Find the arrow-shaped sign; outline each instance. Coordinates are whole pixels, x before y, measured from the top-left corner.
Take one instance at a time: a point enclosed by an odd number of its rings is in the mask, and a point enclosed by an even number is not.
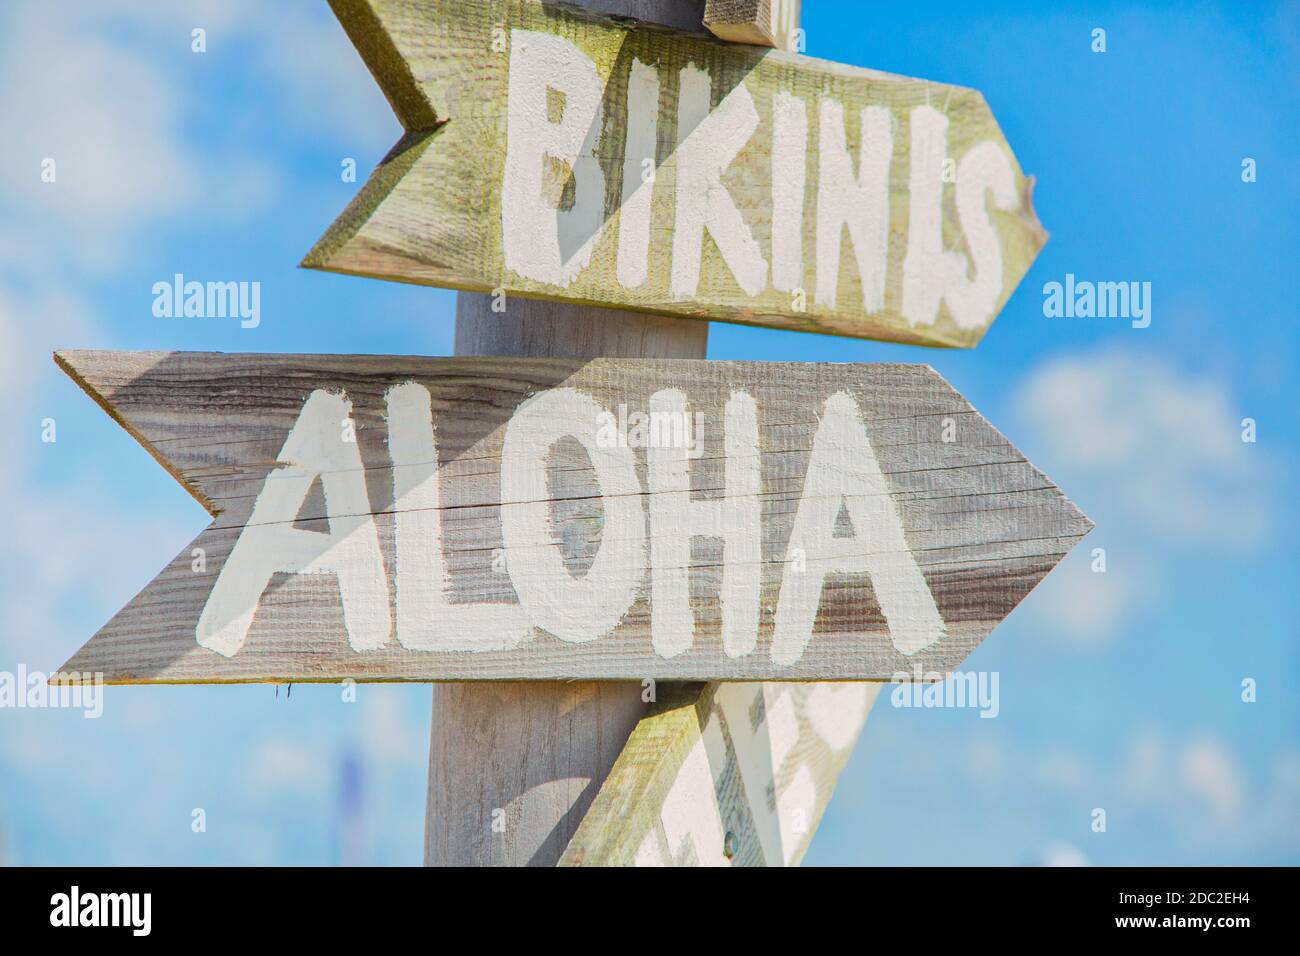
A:
[[[525,0],[442,0],[438,3],[331,0],[337,15],[392,104],[407,132],[303,262],[308,267],[485,292],[599,304],[683,316],[932,345],[973,347],[1007,300],[1047,237],[1031,206],[1032,181],[1025,178],[978,91],[881,73]]]
[[[634,730],[559,862],[560,866],[799,865],[882,685],[862,682],[762,683],[665,685],[664,696]]]
[[[58,363],[214,515],[213,523],[64,667],[70,672],[102,672],[109,682],[509,679],[870,680],[952,670],[1090,528],[1088,520],[928,366],[691,361],[64,352]]]

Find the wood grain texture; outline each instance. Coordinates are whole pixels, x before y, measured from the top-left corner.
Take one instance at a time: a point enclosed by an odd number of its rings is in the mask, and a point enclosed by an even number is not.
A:
[[[646,707],[641,701],[639,685],[626,682],[447,682],[434,684],[424,854],[426,866],[553,866],[559,860]]]
[[[518,300],[508,303],[505,312],[493,312],[491,296],[464,292],[458,294],[455,346],[456,355],[541,356],[584,358],[662,358],[705,359],[709,326],[707,322],[685,322],[669,317],[594,306],[583,306],[539,300]]]
[[[787,683],[667,684],[659,703],[638,724],[561,859],[560,866],[797,865],[803,857],[882,684],[857,683]]]
[[[359,356],[229,355],[210,353],[66,352],[57,361],[214,515],[213,523],[64,667],[101,673],[112,682],[550,679],[884,680],[917,667],[943,673],[955,667],[1092,526],[1060,493],[933,371],[923,366],[724,362]],[[719,589],[726,565],[719,538],[694,537],[686,570],[695,641],[686,651],[665,658],[651,647],[650,575],[634,580],[636,597],[609,633],[583,643],[567,643],[539,630],[517,646],[490,651],[414,651],[391,639],[364,653],[352,649],[334,574],[277,575],[260,599],[243,647],[228,657],[196,644],[196,625],[229,555],[276,469],[289,432],[313,394],[346,395],[387,581],[393,581],[395,502],[385,392],[404,382],[426,390],[437,431],[437,481],[450,602],[518,604],[520,584],[536,585],[515,573],[519,555],[504,552],[501,447],[521,403],[566,387],[609,408],[645,409],[652,393],[674,386],[700,412],[699,457],[688,461],[693,501],[716,500],[724,487],[723,404],[738,390],[753,396],[756,410],[761,486],[758,638],[753,650],[734,657],[722,652]],[[782,591],[797,585],[788,539],[803,502],[838,501],[835,487],[805,488],[811,448],[836,395],[852,396],[910,552],[943,621],[942,638],[909,655],[895,647],[901,616],[891,628],[882,611],[882,582],[867,575],[828,575],[805,650],[789,663],[777,663],[772,630]],[[586,449],[566,439],[553,444],[547,463],[549,531],[572,580],[580,581],[604,548],[620,544],[601,538],[609,507],[624,507],[603,496]],[[307,493],[294,526],[323,531],[333,528],[322,498]],[[621,450],[648,506],[646,448]],[[862,530],[837,518],[835,537],[855,539]],[[192,570],[193,547],[206,553],[203,573]],[[506,573],[492,567],[494,553],[506,554]],[[843,460],[843,475],[855,475],[859,463]],[[811,547],[805,556],[812,567],[820,556]],[[702,529],[681,526],[677,538]],[[575,419],[575,432],[594,427]]]
[[[794,31],[798,28],[800,17],[800,0],[707,0],[703,22],[710,32],[721,39],[733,42],[764,46],[795,52],[792,45]]]
[[[942,346],[973,347],[1011,294],[1047,237],[1032,209],[1032,181],[1024,176],[978,91],[851,67],[526,0],[332,0],[340,20],[390,100],[407,132],[303,261],[305,267],[462,289],[806,331]],[[601,91],[590,130],[572,164],[551,152],[537,154],[553,237],[531,220],[508,219],[503,195],[509,169],[533,169],[526,137],[508,142],[510,70],[520,35],[558,37],[590,62]],[[684,225],[682,216],[713,215],[694,179],[715,150],[698,146],[729,135],[718,115],[724,100],[757,123],[713,188],[721,219]],[[541,137],[559,129],[576,100],[555,89],[515,112],[519,127]],[[627,102],[636,64],[658,77],[653,136],[645,121],[633,124],[635,136],[654,146],[630,147]],[[548,249],[577,274],[552,275],[511,259],[506,236],[527,237],[523,258]],[[679,116],[684,78],[706,73],[713,114]],[[843,130],[825,133],[846,155],[823,180],[822,113],[829,106],[841,110]],[[863,156],[863,118],[873,107],[885,111],[890,148],[875,140]],[[526,59],[542,73],[520,81],[520,91],[565,84],[542,74],[555,57]],[[626,260],[641,267],[623,277],[622,240],[644,228],[644,244]],[[742,281],[722,246],[756,255]],[[857,195],[857,178],[881,185],[879,210]],[[632,202],[648,161],[653,174],[648,208]],[[777,103],[800,115],[775,144]],[[914,215],[913,200],[923,192],[935,199]],[[1000,188],[980,186],[993,168]],[[913,154],[915,137],[931,145]],[[522,202],[541,201],[524,189]],[[524,158],[510,166],[511,149]]]

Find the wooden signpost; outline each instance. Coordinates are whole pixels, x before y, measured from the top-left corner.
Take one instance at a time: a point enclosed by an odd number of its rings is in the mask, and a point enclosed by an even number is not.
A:
[[[1031,189],[979,92],[589,14],[570,7],[519,0],[443,0],[433,3],[332,0],[341,21],[385,92],[407,132],[302,264],[313,268],[484,292],[650,311],[662,314],[940,346],[973,347],[1010,295],[1047,237],[1031,208]]]
[[[951,671],[1087,531],[1088,521],[933,371],[925,366],[656,361],[69,352],[58,362],[214,515],[213,524],[66,666],[70,670],[102,672],[110,682],[370,680],[885,680],[919,666],[926,672]]]
[[[592,10],[527,0],[330,0],[340,19],[407,131],[303,265],[459,289],[455,358],[61,351],[57,362],[211,512],[213,523],[63,667],[118,682],[431,681],[434,687],[425,855],[427,864],[796,864],[802,857],[882,682],[902,674],[950,672],[1088,530],[1091,522],[927,366],[703,362],[709,319],[942,346],[974,346],[1047,238],[1031,209],[1030,188],[978,92],[712,40],[701,31],[786,47],[799,4],[747,0],[580,1]]]

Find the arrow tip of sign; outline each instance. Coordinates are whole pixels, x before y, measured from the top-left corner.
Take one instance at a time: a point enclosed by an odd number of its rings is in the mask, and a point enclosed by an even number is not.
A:
[[[1093,531],[1096,526],[1095,522],[1084,513],[1081,508],[1068,497],[1061,493],[1059,488],[1053,484],[1061,498],[1061,505],[1070,512],[1074,522],[1078,527],[1075,545]]]
[[[939,383],[950,392],[953,399],[965,405],[967,409],[979,417],[988,428],[1006,443],[1013,453],[1024,461],[1057,496],[1057,503],[1061,509],[1061,527],[1068,530],[1068,536],[1075,538],[1071,548],[1095,528],[1095,523],[1067,496],[1063,493],[1057,484],[1035,465],[1004,435],[957,389],[931,365],[925,364],[923,368]]]

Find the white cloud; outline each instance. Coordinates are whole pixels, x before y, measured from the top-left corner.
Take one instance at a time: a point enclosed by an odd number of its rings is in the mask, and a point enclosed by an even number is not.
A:
[[[1245,771],[1226,741],[1212,735],[1200,734],[1178,740],[1160,728],[1144,727],[1134,733],[1118,766],[1122,798],[1133,805],[1159,814],[1179,823],[1184,833],[1207,840],[1226,839],[1236,834],[1246,822],[1244,810],[1249,803]],[[1256,794],[1255,803],[1267,797]]]
[[[0,396],[14,421],[0,436],[0,493],[6,501],[22,503],[5,514],[0,555],[0,652],[39,670],[51,670],[64,662],[86,636],[75,623],[88,608],[102,608],[109,614],[153,576],[207,522],[202,510],[194,506],[187,521],[178,522],[143,501],[130,508],[119,502],[106,508],[106,493],[96,469],[85,467],[69,431],[70,423],[55,417],[56,442],[40,442],[42,423],[50,411],[40,380],[54,378],[53,349],[71,342],[92,347],[100,337],[92,312],[82,300],[61,289],[36,289],[20,297],[0,283]],[[185,497],[178,487],[178,503]]]
[[[97,337],[96,325],[91,312],[82,300],[61,288],[46,287],[26,295],[17,295],[0,282],[0,396],[11,409],[22,406],[40,376],[53,368],[52,353],[54,349],[75,342],[91,348]],[[4,471],[12,473],[12,466]]]
[[[1025,606],[1026,620],[1032,620],[1043,632],[1081,644],[1102,645],[1112,640],[1122,632],[1125,615],[1159,587],[1158,570],[1141,556],[1123,549],[1114,555],[1117,565],[1111,568],[1111,553],[1107,552],[1107,570],[1103,573],[1093,572],[1093,548],[1102,546],[1101,540],[1095,533],[1060,563],[1035,590]]]
[[[132,0],[89,0],[79,3],[0,3],[0,393],[12,426],[0,433],[0,492],[11,504],[0,530],[0,667],[56,668],[117,608],[150,579],[209,519],[138,450],[130,449],[178,507],[158,506],[143,488],[128,501],[112,500],[106,460],[75,438],[83,419],[100,431],[92,447],[101,451],[105,428],[123,449],[133,444],[80,396],[78,416],[58,420],[58,443],[40,443],[40,419],[75,390],[52,366],[53,348],[112,345],[108,317],[88,280],[128,270],[154,244],[248,216],[281,185],[285,161],[266,147],[266,130],[280,126],[303,136],[305,149],[338,142],[343,155],[375,154],[397,138],[399,125],[325,4],[274,4],[245,0],[141,4]],[[177,796],[165,787],[184,787],[199,774],[185,771],[194,754],[180,737],[177,721],[194,711],[164,708],[156,695],[123,705],[123,688],[112,688],[102,721],[85,721],[77,714],[25,711],[0,718],[0,803],[54,776],[72,782],[63,791],[110,805],[124,786],[153,815]],[[271,732],[238,773],[258,807],[330,789],[333,752],[313,738],[298,740]],[[376,691],[363,712],[368,740],[381,749],[382,768],[394,777],[424,770],[428,743],[427,713]],[[102,833],[74,851],[135,862],[176,851],[174,843],[127,826],[120,847]],[[225,70],[242,71],[237,81],[261,90],[255,110],[209,100],[205,80]],[[406,848],[421,816],[389,812],[407,795],[380,791],[376,836],[399,833]],[[251,829],[244,857],[265,862],[290,851]],[[167,723],[143,754],[123,754],[122,743],[159,724]],[[200,24],[209,31],[206,60],[189,52],[189,29]],[[157,775],[150,786],[107,770],[121,765]],[[70,812],[45,814],[56,832],[76,832]],[[55,159],[57,182],[41,183],[41,160]],[[45,811],[27,807],[29,824]],[[109,732],[129,722],[131,734]]]
[[[335,32],[343,48],[327,54],[321,40],[311,40],[317,71],[329,72],[331,61],[349,60],[339,72],[366,88],[374,86],[327,11],[300,31],[283,5],[208,3],[145,5],[121,1],[78,4],[6,4],[0,12],[0,123],[6,139],[0,160],[0,395],[18,424],[4,432],[0,493],[25,505],[7,519],[0,563],[7,572],[0,593],[0,641],[6,652],[47,655],[63,644],[67,608],[103,604],[112,609],[171,557],[143,544],[154,540],[174,549],[189,539],[173,522],[158,519],[146,506],[106,508],[89,470],[66,443],[66,423],[59,422],[61,444],[40,446],[34,439],[49,402],[43,385],[56,379],[50,356],[55,347],[92,347],[105,341],[100,311],[85,292],[84,275],[121,267],[159,227],[190,230],[202,215],[240,216],[266,199],[277,182],[276,163],[230,145],[239,137],[200,143],[194,114],[213,107],[195,100],[195,54],[189,53],[189,28],[202,23],[231,41],[239,35],[263,57],[284,46],[284,37]],[[298,110],[303,83],[285,81],[267,85],[282,111]],[[37,454],[67,457],[67,484],[43,474]],[[54,183],[42,182],[42,160],[54,159]],[[280,20],[268,30],[265,9],[274,6]],[[292,63],[302,51],[280,58]],[[49,546],[55,528],[59,547]]]
[[[346,155],[372,154],[394,143],[401,130],[386,102],[341,28],[323,5],[197,2],[161,5],[99,1],[82,4],[16,4],[0,10],[0,120],[7,140],[0,154],[0,210],[6,211],[0,231],[4,268],[59,279],[78,266],[102,273],[119,266],[151,224],[168,219],[192,229],[195,221],[239,221],[271,199],[283,180],[282,162],[258,145],[257,123],[287,126],[307,137],[337,141]],[[200,87],[207,64],[246,71],[266,95],[245,136],[212,139],[213,124],[248,123],[248,117],[223,113],[224,105],[205,101]],[[190,53],[190,30],[197,25],[208,30],[208,53]],[[45,160],[53,160],[54,183],[42,181]]]
[[[153,219],[188,206],[195,197],[201,177],[199,157],[185,145],[180,134],[181,108],[174,82],[155,63],[129,54],[113,43],[73,25],[76,19],[53,5],[13,6],[0,22],[0,109],[7,140],[0,157],[0,204],[12,209],[5,247],[33,243],[49,246],[43,266],[48,270],[77,263],[104,270],[116,263],[133,233]],[[42,181],[45,160],[53,160],[54,182]]]
[[[336,18],[324,3],[269,3],[264,0],[191,0],[163,5],[143,6],[133,0],[91,0],[90,16],[109,23],[126,23],[152,36],[154,41],[188,52],[194,27],[206,30],[207,56],[218,58],[235,48],[249,55],[245,65],[266,81],[267,106],[277,110],[281,118],[296,129],[345,141],[353,138],[383,149],[395,142],[402,131],[390,107]]]
[[[1054,360],[1031,375],[1014,397],[1015,409],[1026,424],[1025,445],[1036,449],[1034,457],[1085,505],[1103,533],[1108,523],[1171,543],[1194,543],[1214,547],[1246,548],[1258,545],[1266,536],[1272,511],[1268,483],[1267,457],[1258,445],[1241,442],[1240,422],[1243,417],[1226,388],[1213,380],[1184,373],[1166,361],[1120,350]]]
[[[1011,399],[1022,425],[1014,431],[1020,445],[1096,523],[1096,531],[1041,584],[1026,604],[1026,613],[1044,633],[1100,647],[1122,631],[1126,617],[1159,598],[1164,584],[1161,555],[1173,548],[1239,551],[1265,545],[1277,511],[1273,463],[1264,447],[1241,441],[1241,414],[1227,388],[1214,380],[1183,372],[1168,361],[1114,349],[1053,360],[1030,374]],[[1106,549],[1106,573],[1092,573],[1092,550]]]
[[[891,721],[887,735],[878,735],[870,747],[873,765],[890,767],[886,798],[941,811],[944,793],[959,792],[971,819],[1003,821],[1020,845],[1009,846],[1015,858],[1045,863],[1054,853],[1063,863],[1074,840],[1087,848],[1088,857],[1116,861],[1141,842],[1171,846],[1184,859],[1258,856],[1300,850],[1300,752],[1286,748],[1258,761],[1262,772],[1250,773],[1236,741],[1203,729],[1189,731],[1152,724],[1135,727],[1115,752],[1104,747],[1092,753],[1066,742],[1017,740],[979,720],[966,730],[925,728],[910,715],[908,721]],[[1107,811],[1107,831],[1095,848],[1090,841],[1093,807]],[[878,816],[881,807],[871,806],[868,812]],[[1139,836],[1146,828],[1160,831]]]
[[[1242,772],[1232,754],[1217,739],[1208,738],[1189,742],[1180,754],[1180,767],[1182,780],[1189,793],[1205,802],[1219,818],[1230,821],[1238,820],[1244,801],[1242,786]]]
[[[0,155],[5,180],[27,187],[18,192],[37,209],[78,210],[88,218],[145,217],[172,208],[193,189],[193,160],[176,141],[181,109],[174,83],[149,60],[125,55],[115,43],[74,27],[64,11],[19,4],[6,19],[4,70],[0,93],[0,113],[6,117],[6,148]],[[47,156],[57,160],[57,183],[40,182],[40,161]]]
[[[1060,842],[1050,844],[1043,850],[1040,865],[1046,867],[1085,867],[1090,865],[1086,854],[1079,848],[1071,844]]]

